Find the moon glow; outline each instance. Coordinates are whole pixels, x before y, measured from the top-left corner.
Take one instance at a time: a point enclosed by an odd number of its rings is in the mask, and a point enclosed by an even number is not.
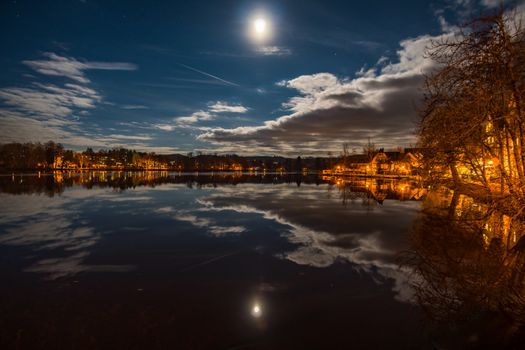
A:
[[[259,34],[264,34],[266,30],[267,26],[267,24],[265,20],[261,18],[259,18],[254,21],[254,28],[256,33]]]
[[[248,29],[247,33],[250,40],[256,44],[259,45],[269,41],[273,35],[273,27],[269,17],[266,15],[261,14],[257,14],[248,19]]]

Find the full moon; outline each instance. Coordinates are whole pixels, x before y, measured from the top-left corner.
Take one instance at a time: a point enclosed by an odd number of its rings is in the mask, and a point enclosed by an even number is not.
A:
[[[257,34],[263,34],[266,30],[267,24],[265,20],[261,18],[259,18],[254,21],[254,27]]]
[[[271,20],[271,16],[261,11],[257,13],[253,14],[247,19],[246,24],[248,38],[256,44],[261,45],[269,41],[272,37],[274,33],[274,28],[273,24]]]

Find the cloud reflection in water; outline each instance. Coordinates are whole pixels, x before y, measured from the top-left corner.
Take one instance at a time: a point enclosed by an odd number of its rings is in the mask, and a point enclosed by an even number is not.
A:
[[[26,259],[33,262],[24,271],[43,273],[50,279],[72,276],[82,271],[108,271],[115,272],[132,270],[134,266],[124,265],[89,265],[85,263],[85,259],[90,256],[90,248],[99,242],[101,238],[101,234],[85,220],[80,217],[87,201],[93,207],[102,198],[122,200],[117,193],[108,193],[104,190],[96,189],[88,191],[76,188],[67,191],[60,196],[56,196],[52,198],[36,195],[26,196],[16,196],[0,194],[0,211],[6,214],[0,221],[6,232],[0,235],[0,245],[21,246],[31,249],[34,253]],[[54,254],[52,258],[48,258],[50,254]]]
[[[366,189],[352,189],[350,193],[344,192],[342,188],[321,182],[317,185],[306,182],[299,187],[294,183],[268,183],[264,184],[247,182],[219,186],[202,184],[196,188],[185,178],[169,177],[167,185],[157,181],[155,187],[138,186],[126,191],[116,191],[110,188],[93,188],[88,190],[78,187],[67,188],[61,195],[52,197],[0,194],[2,202],[0,209],[6,214],[0,221],[5,233],[0,236],[0,244],[29,247],[36,256],[27,271],[46,273],[51,278],[70,276],[83,271],[129,271],[134,266],[122,265],[90,265],[86,263],[94,247],[109,233],[166,231],[176,245],[177,233],[188,233],[192,239],[219,239],[228,237],[254,245],[248,238],[256,230],[264,232],[269,254],[300,265],[325,268],[339,262],[349,262],[352,267],[370,274],[379,283],[391,284],[397,298],[406,301],[411,298],[407,272],[398,267],[397,254],[407,248],[407,234],[420,207],[419,202],[391,200],[387,197],[381,206],[366,196]],[[274,240],[275,236],[288,243],[284,247]],[[126,239],[125,235],[118,238],[123,244]],[[143,234],[141,239],[148,240]]]
[[[355,268],[371,273],[377,273],[376,280],[380,282],[390,281],[394,282],[393,290],[398,300],[411,301],[412,291],[409,282],[409,270],[400,268],[397,262],[397,254],[408,247],[407,236],[413,220],[420,208],[420,203],[413,201],[401,202],[387,199],[382,206],[375,207],[371,210],[358,201],[348,203],[345,207],[327,190],[327,186],[304,186],[282,185],[268,186],[262,189],[254,185],[246,185],[233,188],[219,188],[210,195],[197,200],[202,207],[199,211],[233,211],[240,214],[255,213],[286,227],[283,236],[291,243],[297,245],[296,249],[279,254],[280,257],[299,264],[322,268],[327,267],[339,261],[346,261],[354,264]]]

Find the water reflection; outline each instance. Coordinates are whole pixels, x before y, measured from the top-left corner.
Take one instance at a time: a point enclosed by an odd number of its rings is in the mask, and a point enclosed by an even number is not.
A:
[[[425,193],[418,185],[406,181],[307,177],[273,174],[255,176],[239,173],[225,173],[200,175],[163,172],[92,172],[80,174],[61,173],[33,176],[0,176],[0,191],[11,194],[62,194],[50,200],[40,196],[31,198],[9,197],[9,204],[2,208],[6,215],[1,223],[6,227],[6,233],[0,237],[0,244],[30,246],[42,250],[62,249],[63,255],[72,252],[69,257],[40,259],[28,271],[48,271],[53,279],[90,269],[82,263],[89,255],[90,247],[98,242],[103,234],[125,231],[126,227],[100,223],[100,217],[108,216],[117,223],[120,216],[144,214],[147,218],[137,224],[135,230],[148,230],[155,217],[168,217],[179,227],[202,231],[216,237],[245,234],[258,228],[249,218],[256,217],[267,226],[270,221],[278,233],[290,243],[292,248],[281,249],[267,248],[275,256],[298,264],[321,268],[345,261],[367,271],[374,271],[378,281],[395,280],[394,288],[401,299],[408,300],[410,293],[406,287],[405,274],[396,265],[396,254],[406,247],[406,233],[419,207],[418,201]],[[173,200],[173,196],[163,195],[162,190],[186,195],[187,201]],[[210,189],[203,192],[182,192],[183,188]],[[126,268],[108,266],[109,270],[126,270]],[[132,192],[122,193],[126,188],[134,188]]]
[[[44,339],[50,344],[63,337],[57,330],[69,329],[68,343],[78,346],[90,334],[100,346],[107,330],[116,327],[121,334],[144,335],[144,347],[160,338],[177,348],[232,348],[260,341],[268,348],[344,348],[348,328],[358,329],[352,337],[356,345],[406,344],[406,334],[415,332],[416,319],[411,304],[410,269],[398,267],[398,252],[409,249],[407,233],[420,208],[419,199],[425,196],[416,184],[391,181],[369,181],[272,174],[253,176],[242,174],[185,174],[161,172],[153,173],[99,173],[0,177],[0,254],[6,263],[0,271],[11,283],[0,291],[0,300],[17,300],[1,306],[9,319],[21,314],[34,316],[30,320],[36,339]],[[18,321],[5,333],[13,337],[21,326]],[[385,338],[375,338],[377,327],[385,330]],[[86,326],[86,333],[78,334],[87,320],[96,320]],[[45,330],[37,327],[43,319],[50,324]],[[22,339],[32,344],[25,332]],[[409,320],[399,324],[399,316]],[[56,317],[67,319],[64,325]]]
[[[244,183],[295,183],[299,187],[301,183],[310,184],[320,184],[320,179],[316,176],[306,176],[278,173],[267,173],[256,175],[249,173],[236,172],[220,173],[185,173],[162,171],[125,171],[121,172],[101,171],[79,172],[61,172],[30,174],[0,174],[0,193],[21,194],[45,194],[51,197],[55,195],[63,193],[66,188],[80,186],[87,189],[98,188],[111,188],[117,190],[121,190],[146,186],[152,188],[164,184],[185,184],[190,188],[200,188],[204,186],[233,185]]]
[[[398,253],[408,247],[406,234],[409,230],[413,219],[419,210],[419,203],[415,200],[423,197],[422,191],[415,183],[373,180],[350,182],[337,179],[327,187],[311,187],[305,190],[287,186],[257,188],[251,185],[234,188],[219,188],[211,194],[197,199],[199,206],[195,211],[202,212],[234,212],[238,216],[251,214],[260,216],[281,226],[281,235],[293,245],[293,249],[277,252],[277,256],[301,265],[324,268],[339,262],[350,262],[355,268],[373,274],[378,283],[393,283],[393,290],[399,300],[410,301],[412,294],[408,281],[409,273],[398,265]],[[381,197],[380,202],[371,198]],[[342,198],[344,207],[337,200]]]
[[[427,190],[417,183],[409,180],[370,178],[353,178],[345,177],[323,176],[323,180],[336,185],[340,192],[340,196],[343,204],[345,205],[350,202],[360,200],[364,205],[373,206],[382,204],[386,200],[397,200],[401,201],[412,200],[419,201],[425,197]]]
[[[457,193],[442,190],[430,192],[428,200],[424,202],[423,209],[411,238],[412,251],[407,255],[407,265],[414,269],[421,279],[414,284],[416,299],[432,320],[437,321],[436,341],[442,347],[502,346],[506,343],[509,348],[518,348],[518,341],[525,336],[525,243],[525,222],[518,217],[512,217],[499,211],[496,206],[479,203],[468,197]]]
[[[326,335],[344,324],[338,335],[347,334],[347,322],[357,329],[367,322],[365,346],[375,338],[377,327],[391,332],[389,340],[405,345],[399,319],[413,313],[412,305],[420,305],[435,323],[429,334],[431,347],[466,348],[488,344],[494,348],[506,343],[511,347],[524,335],[525,315],[525,225],[522,220],[456,193],[440,190],[428,190],[413,182],[396,180],[302,177],[274,174],[251,176],[244,174],[185,174],[162,172],[96,173],[0,176],[0,255],[5,263],[0,271],[11,283],[0,291],[0,296],[16,299],[28,280],[32,285],[44,277],[43,295],[50,293],[49,286],[66,291],[58,299],[71,294],[68,286],[91,279],[77,295],[92,302],[94,307],[83,311],[89,319],[129,319],[128,314],[116,312],[108,317],[96,299],[113,289],[109,303],[128,297],[129,305],[144,303],[133,319],[148,315],[143,323],[137,323],[134,333],[158,322],[166,325],[165,337],[175,329],[184,329],[185,334],[194,334],[190,340],[201,346],[200,326],[204,321],[211,330],[221,327],[230,338],[233,329],[244,329],[254,338],[271,331],[285,339],[308,339],[333,348],[341,347],[337,337],[317,339],[312,337],[322,327]],[[419,326],[412,321],[405,332],[415,339],[419,336]],[[11,316],[19,314],[20,304],[2,305]],[[69,315],[75,315],[81,306],[70,300],[75,307]],[[310,320],[319,313],[324,315],[322,321]],[[159,310],[151,311],[150,304],[156,303]],[[217,337],[208,347],[217,348]],[[389,344],[378,340],[377,348]],[[232,342],[224,341],[224,348],[231,347]]]

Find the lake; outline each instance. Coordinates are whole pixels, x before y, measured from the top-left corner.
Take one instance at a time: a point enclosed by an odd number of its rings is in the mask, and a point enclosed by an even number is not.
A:
[[[429,278],[413,258],[432,255],[422,248],[414,231],[429,198],[428,189],[403,180],[339,179],[277,174],[186,174],[162,172],[18,174],[0,176],[0,335],[2,348],[81,349],[105,348],[120,349],[248,349],[435,348],[436,344],[452,344],[451,348],[483,344],[483,335],[475,328],[464,331],[457,319],[439,327],[430,322],[422,289]]]

